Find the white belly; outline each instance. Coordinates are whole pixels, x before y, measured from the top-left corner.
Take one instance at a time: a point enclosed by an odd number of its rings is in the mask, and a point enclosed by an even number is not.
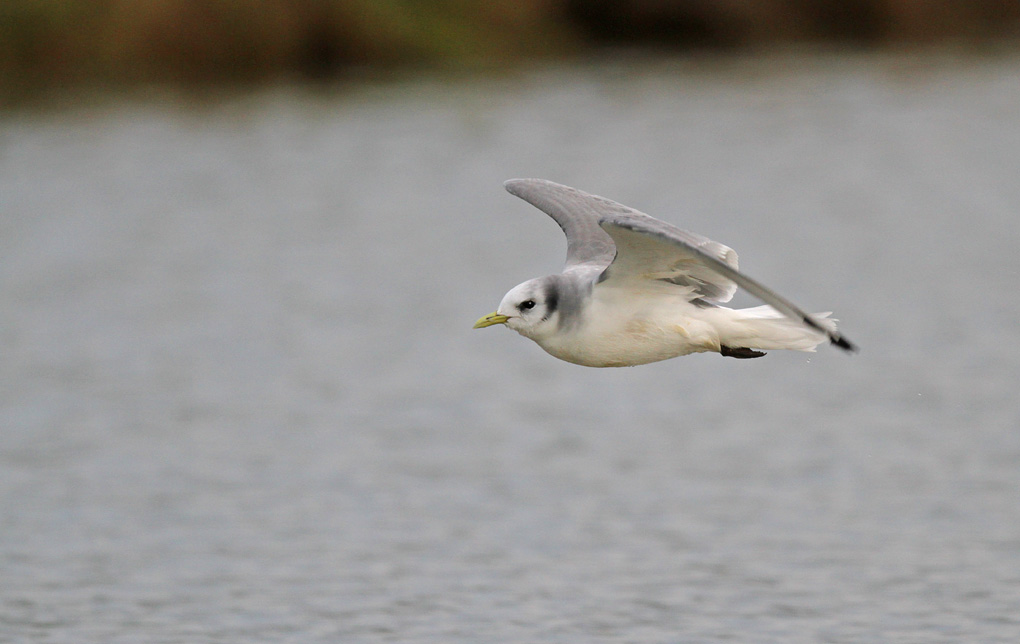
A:
[[[720,351],[719,338],[714,326],[705,317],[705,311],[681,299],[652,298],[644,302],[627,301],[624,307],[609,299],[593,302],[575,328],[538,342],[549,354],[566,361],[590,367],[615,367],[641,365],[697,352]]]

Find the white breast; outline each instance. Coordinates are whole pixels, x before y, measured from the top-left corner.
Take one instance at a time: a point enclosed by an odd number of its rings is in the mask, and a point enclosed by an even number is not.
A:
[[[659,361],[695,352],[719,350],[718,335],[702,314],[704,310],[692,305],[682,296],[664,297],[658,289],[639,290],[615,288],[597,288],[577,325],[537,342],[550,354],[565,361],[593,367],[630,366]],[[670,287],[669,295],[676,294],[676,287]]]

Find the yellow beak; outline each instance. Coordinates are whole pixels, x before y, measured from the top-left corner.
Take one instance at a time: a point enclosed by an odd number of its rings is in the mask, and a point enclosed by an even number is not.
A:
[[[494,312],[481,318],[474,324],[473,328],[476,329],[482,328],[498,324],[505,324],[509,318],[506,316]]]

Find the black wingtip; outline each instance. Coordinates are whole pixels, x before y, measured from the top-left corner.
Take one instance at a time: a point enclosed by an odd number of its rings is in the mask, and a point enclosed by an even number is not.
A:
[[[854,353],[859,351],[858,347],[838,333],[826,329],[810,316],[805,315],[802,319],[804,323],[820,332],[825,333],[829,338],[831,343],[849,353]]]
[[[849,353],[855,353],[859,351],[859,348],[854,344],[842,336],[837,335],[835,336],[830,336],[831,343]]]

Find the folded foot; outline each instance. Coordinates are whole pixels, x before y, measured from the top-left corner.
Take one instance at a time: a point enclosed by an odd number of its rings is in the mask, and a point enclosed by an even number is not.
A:
[[[758,358],[766,355],[766,353],[748,348],[738,347],[739,348],[734,348],[723,345],[720,350],[721,355],[741,359],[745,359]]]

